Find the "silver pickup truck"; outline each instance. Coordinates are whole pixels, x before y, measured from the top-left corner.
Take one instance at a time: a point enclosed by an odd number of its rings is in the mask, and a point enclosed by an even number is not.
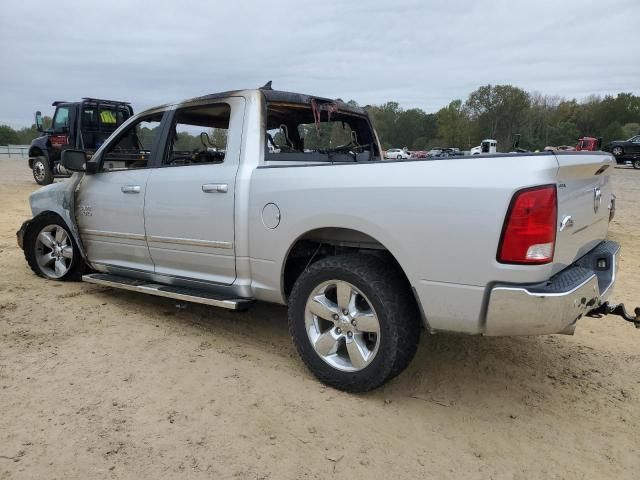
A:
[[[59,280],[81,279],[87,282],[231,309],[247,309],[254,300],[288,305],[289,330],[302,360],[321,381],[345,391],[365,391],[376,387],[403,371],[415,354],[421,331],[489,335],[571,334],[580,318],[605,304],[615,280],[619,246],[605,237],[616,207],[610,177],[616,159],[603,152],[497,154],[437,159],[384,160],[378,138],[364,110],[341,101],[273,90],[268,85],[260,89],[224,92],[148,109],[126,121],[88,161],[82,151],[64,151],[63,166],[76,173],[71,180],[41,188],[29,197],[33,216],[18,232],[18,241],[32,270],[44,278]]]

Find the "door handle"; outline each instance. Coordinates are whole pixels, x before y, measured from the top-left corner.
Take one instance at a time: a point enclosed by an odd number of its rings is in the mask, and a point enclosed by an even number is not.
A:
[[[136,194],[141,192],[141,187],[137,185],[123,185],[121,188],[122,193],[136,193]]]
[[[570,228],[574,226],[574,221],[571,215],[566,215],[561,222],[559,229],[560,232],[564,231],[566,228]]]
[[[227,193],[228,189],[228,185],[226,184],[206,184],[202,185],[202,191],[205,193]]]

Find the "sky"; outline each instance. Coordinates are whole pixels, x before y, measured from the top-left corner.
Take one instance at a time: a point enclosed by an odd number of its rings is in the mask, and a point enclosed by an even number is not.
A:
[[[16,128],[31,125],[36,109],[49,116],[53,113],[52,101],[93,97],[130,101],[136,111],[159,104],[230,89],[258,87],[272,79],[274,88],[333,98],[352,99],[363,105],[397,101],[404,108],[418,107],[432,113],[455,99],[464,99],[479,86],[489,84],[511,84],[530,91],[576,99],[622,92],[640,93],[640,0],[448,0],[342,1],[326,0],[212,1],[46,0],[0,0],[0,122]]]

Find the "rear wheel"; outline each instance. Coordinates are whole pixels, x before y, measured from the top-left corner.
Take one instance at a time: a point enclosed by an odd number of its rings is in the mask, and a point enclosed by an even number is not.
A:
[[[396,158],[399,160],[401,160],[403,158],[402,155],[398,155]]]
[[[85,269],[85,265],[78,248],[65,223],[57,215],[49,214],[37,218],[29,225],[24,238],[24,251],[25,257],[31,269],[38,275],[48,279],[59,280],[79,280]]]
[[[53,175],[49,161],[46,157],[42,156],[38,156],[33,160],[32,169],[34,178],[36,182],[40,185],[47,185],[53,183]]]
[[[615,146],[612,150],[613,155],[616,157],[622,156],[624,153],[624,152],[623,148],[619,146]]]
[[[322,382],[339,389],[352,392],[368,391],[381,385],[404,370],[416,352],[420,334],[420,321],[416,303],[406,279],[393,266],[372,255],[356,254],[329,257],[315,263],[299,277],[292,291],[289,304],[289,329],[299,354],[307,366]]]

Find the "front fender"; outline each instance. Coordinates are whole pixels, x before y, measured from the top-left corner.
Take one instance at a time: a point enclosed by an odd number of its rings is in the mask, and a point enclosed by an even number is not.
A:
[[[69,180],[48,185],[37,190],[30,195],[29,200],[33,216],[32,220],[26,222],[18,232],[19,242],[20,244],[20,232],[27,228],[29,222],[41,215],[48,213],[54,213],[61,217],[68,227],[77,245],[83,259],[89,264],[79,231],[75,217],[75,194],[77,187],[83,176],[83,173],[75,173]]]

